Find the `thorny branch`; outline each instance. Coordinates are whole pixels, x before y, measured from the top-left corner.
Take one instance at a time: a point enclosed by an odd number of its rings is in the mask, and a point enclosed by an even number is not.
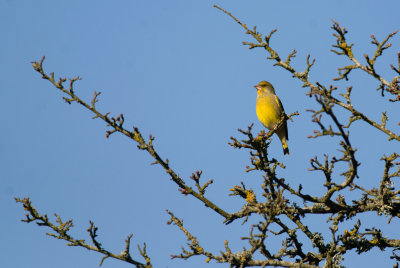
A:
[[[55,238],[67,241],[67,246],[79,246],[89,250],[98,252],[104,255],[100,263],[100,267],[103,264],[104,260],[111,257],[134,265],[138,268],[149,268],[153,267],[150,261],[150,259],[146,252],[146,245],[145,243],[142,249],[138,244],[139,254],[145,259],[145,263],[134,260],[130,254],[130,241],[132,237],[132,233],[125,241],[125,249],[119,254],[113,253],[105,249],[97,239],[97,232],[98,228],[90,220],[90,226],[87,230],[91,239],[93,245],[88,244],[84,239],[75,239],[68,233],[74,225],[72,220],[63,221],[59,215],[55,214],[57,224],[51,222],[46,214],[42,215],[33,207],[31,201],[27,198],[22,199],[16,198],[16,202],[22,203],[24,210],[27,211],[26,218],[21,221],[28,223],[35,222],[39,226],[46,226],[52,229],[55,232],[46,234]]]
[[[224,241],[225,251],[220,251],[220,256],[207,251],[202,247],[196,237],[193,236],[183,225],[183,221],[179,219],[171,212],[167,211],[171,218],[167,223],[176,225],[187,237],[187,244],[189,247],[189,251],[182,247],[182,253],[178,255],[171,255],[171,258],[176,258],[187,259],[193,256],[200,255],[207,256],[206,261],[207,263],[213,260],[219,263],[229,263],[231,267],[245,267],[260,266],[264,267],[269,266],[292,267],[299,267],[299,264],[287,261],[270,259],[266,260],[253,260],[253,255],[257,249],[258,249],[264,244],[260,242],[261,240],[254,244],[252,248],[234,253],[229,246],[228,241]],[[302,264],[301,267],[312,268],[317,268],[318,266],[311,265],[307,264]],[[241,238],[244,240],[249,240],[249,238]],[[251,240],[252,244],[253,242],[252,238]]]
[[[338,55],[344,55],[348,57],[355,65],[349,65],[338,69],[339,77],[334,79],[335,81],[343,79],[348,80],[348,76],[352,70],[360,69],[377,79],[380,83],[378,90],[380,89],[383,97],[385,91],[393,95],[395,95],[396,99],[392,99],[389,101],[395,102],[400,100],[400,77],[396,76],[390,83],[382,77],[382,76],[378,74],[374,66],[378,57],[380,57],[383,53],[383,51],[391,47],[392,43],[387,43],[389,39],[396,35],[398,31],[393,31],[395,32],[389,34],[381,43],[376,39],[374,35],[371,35],[371,43],[377,46],[375,53],[371,59],[367,54],[363,54],[367,64],[368,65],[362,65],[354,56],[352,49],[353,44],[348,45],[346,42],[346,38],[345,36],[348,32],[345,27],[341,28],[338,23],[332,20],[333,24],[332,29],[336,32],[332,35],[336,37],[336,45],[332,46],[338,50],[330,50]],[[391,65],[391,68],[399,75],[399,71]]]

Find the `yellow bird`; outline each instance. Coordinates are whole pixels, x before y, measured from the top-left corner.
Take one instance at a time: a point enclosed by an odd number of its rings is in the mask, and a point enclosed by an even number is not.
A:
[[[282,118],[285,113],[282,103],[276,95],[273,86],[269,82],[265,81],[261,81],[258,85],[254,86],[257,90],[256,112],[259,120],[267,129],[271,130],[276,127],[276,125]],[[284,154],[289,154],[289,151],[287,143],[288,137],[288,133],[286,119],[282,126],[275,131],[281,141],[283,149]]]

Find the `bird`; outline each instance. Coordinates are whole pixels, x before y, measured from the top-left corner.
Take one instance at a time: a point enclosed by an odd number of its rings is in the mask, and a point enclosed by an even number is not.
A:
[[[270,130],[274,129],[280,121],[285,113],[283,106],[281,102],[275,93],[274,86],[273,88],[272,84],[266,81],[261,81],[255,86],[254,86],[257,90],[256,113],[259,120],[263,126]],[[288,132],[286,118],[283,123],[275,132],[281,141],[284,155],[289,154],[289,149],[287,144],[288,138]]]

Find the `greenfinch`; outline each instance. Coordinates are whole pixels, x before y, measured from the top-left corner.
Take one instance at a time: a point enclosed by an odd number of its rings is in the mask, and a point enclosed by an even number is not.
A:
[[[263,126],[270,130],[274,129],[280,121],[285,113],[282,103],[276,95],[273,86],[269,82],[265,81],[261,81],[258,85],[254,86],[257,90],[256,112],[259,120]],[[284,154],[289,154],[289,151],[287,143],[288,137],[287,123],[286,119],[281,126],[275,132],[278,136],[282,144]]]

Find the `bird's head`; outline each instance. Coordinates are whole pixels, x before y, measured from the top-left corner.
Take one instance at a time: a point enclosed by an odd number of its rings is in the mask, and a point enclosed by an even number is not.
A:
[[[257,92],[258,94],[263,93],[268,93],[275,94],[274,88],[273,88],[272,84],[266,81],[262,81],[255,86],[254,86],[257,90]]]

